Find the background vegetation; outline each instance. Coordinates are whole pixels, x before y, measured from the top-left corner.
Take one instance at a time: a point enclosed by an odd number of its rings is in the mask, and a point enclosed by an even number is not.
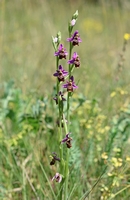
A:
[[[53,88],[55,83],[55,79],[52,75],[55,70],[55,62],[53,48],[51,42],[51,35],[55,36],[58,31],[62,32],[63,42],[67,48],[67,28],[68,22],[75,11],[79,9],[79,18],[75,29],[79,30],[82,42],[78,49],[81,60],[81,66],[79,73],[75,74],[77,80],[79,80],[79,88],[73,95],[71,110],[71,128],[73,136],[73,144],[70,165],[71,172],[70,177],[70,195],[69,199],[101,199],[121,199],[126,200],[130,198],[130,154],[129,150],[130,140],[130,84],[129,80],[130,74],[129,68],[130,58],[130,40],[128,40],[124,51],[123,47],[124,43],[124,33],[130,33],[129,13],[130,11],[130,1],[107,1],[103,0],[97,1],[75,1],[71,0],[65,1],[58,0],[54,1],[40,0],[35,1],[31,0],[16,0],[12,1],[2,0],[0,2],[0,199],[4,200],[31,199],[53,199],[49,183],[51,183],[55,193],[58,194],[58,188],[56,184],[52,184],[50,180],[55,174],[57,167],[50,167],[50,154],[58,149],[55,142],[57,138],[56,120],[56,109],[52,99],[54,93]]]

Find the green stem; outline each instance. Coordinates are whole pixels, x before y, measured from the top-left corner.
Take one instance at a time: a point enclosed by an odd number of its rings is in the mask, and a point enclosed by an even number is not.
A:
[[[23,180],[23,199],[26,200],[27,200],[26,193],[26,185],[25,174],[25,170],[24,165],[22,168],[23,172],[22,170]]]
[[[59,144],[60,157],[61,162],[60,163],[60,174],[63,174],[64,167],[63,166],[63,145]],[[61,142],[62,138],[62,133],[61,120],[62,120],[60,115],[59,124],[60,122],[59,133],[59,143]],[[63,199],[62,198],[63,189],[63,185],[61,181],[60,185],[60,189],[59,200]]]
[[[69,100],[70,96],[70,92],[68,92],[67,99],[67,126],[69,131],[69,124],[70,118],[69,113],[70,101]]]
[[[58,119],[59,121],[58,136],[59,148],[60,160],[61,160],[60,165],[60,174],[63,174],[64,167],[63,164],[63,145],[61,145],[62,135],[62,118],[63,112],[59,96],[60,88],[60,84],[58,78],[57,80],[57,91],[58,105],[59,115]],[[58,198],[60,200],[62,199],[63,187],[63,185],[61,181],[59,190],[60,192]],[[58,70],[59,62],[59,58],[57,58],[56,63],[57,68]]]
[[[69,54],[69,61],[71,59],[72,51],[72,45],[70,41]],[[69,80],[71,76],[71,64],[69,64]]]
[[[67,148],[66,158],[65,173],[65,200],[67,200],[68,196],[68,187],[69,171],[69,149]],[[69,111],[70,107],[70,92],[68,92],[67,99],[67,127],[65,127],[66,132],[68,133],[69,129],[70,119],[70,115]],[[70,41],[69,54],[69,60],[71,59],[72,51],[72,45]],[[68,69],[69,73],[69,78],[70,80],[72,68],[70,64],[69,65]],[[71,36],[71,32],[69,32],[69,37]]]
[[[66,161],[65,175],[65,200],[69,199],[68,198],[68,186],[69,172],[69,150],[67,147]]]
[[[56,69],[58,69],[59,63],[59,59],[57,55],[56,57]]]

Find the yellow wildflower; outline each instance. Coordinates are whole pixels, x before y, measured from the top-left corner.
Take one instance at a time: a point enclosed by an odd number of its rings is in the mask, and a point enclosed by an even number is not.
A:
[[[130,162],[128,161],[130,161],[130,157],[128,156],[126,156],[126,161]]]
[[[105,160],[108,159],[108,156],[106,152],[103,152],[101,156],[103,160],[104,158]]]
[[[110,96],[112,99],[116,94],[115,90],[114,92],[111,93]]]
[[[90,124],[86,124],[85,126],[87,129],[91,129],[91,125]]]
[[[122,166],[122,159],[121,158],[117,158],[113,157],[111,160],[112,163],[114,167],[118,168],[118,167]]]
[[[129,40],[130,38],[130,34],[126,33],[124,35],[124,39],[127,40]]]
[[[120,90],[120,94],[123,95],[128,94],[128,92],[123,90]]]
[[[121,149],[116,147],[114,147],[113,151],[119,153],[121,152]]]
[[[111,177],[112,176],[114,175],[111,173],[106,174]]]
[[[110,127],[109,126],[105,126],[105,131],[109,131],[110,129]]]

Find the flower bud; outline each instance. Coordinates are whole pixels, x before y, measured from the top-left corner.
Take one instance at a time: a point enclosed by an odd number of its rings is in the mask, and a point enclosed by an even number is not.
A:
[[[61,41],[61,34],[60,30],[57,34],[58,41],[58,45]]]
[[[73,19],[77,20],[78,16],[78,10],[73,14],[72,19]]]

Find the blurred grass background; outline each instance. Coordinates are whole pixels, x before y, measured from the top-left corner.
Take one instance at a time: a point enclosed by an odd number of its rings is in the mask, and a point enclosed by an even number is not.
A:
[[[80,81],[80,91],[90,97],[101,98],[103,102],[107,102],[107,98],[115,86],[124,85],[129,88],[129,77],[130,49],[128,45],[125,55],[126,60],[125,63],[125,69],[123,70],[121,79],[117,82],[116,80],[116,71],[119,58],[119,54],[122,50],[124,33],[129,32],[130,30],[129,16],[130,8],[130,1],[107,1],[103,0],[97,1],[81,1],[67,0],[69,1],[53,0],[48,1],[46,0],[12,0],[14,1],[1,0],[0,3],[0,60],[0,78],[1,82],[13,79],[15,80],[16,84],[22,87],[23,91],[27,91],[33,88],[37,89],[41,93],[47,93],[51,91],[50,84],[54,84],[55,80],[52,76],[52,74],[55,70],[55,61],[53,49],[51,42],[51,35],[55,36],[58,30],[62,32],[62,41],[67,48],[68,44],[66,41],[67,24],[75,10],[79,9],[79,19],[76,26],[80,33],[83,42],[77,50],[81,58],[81,68],[79,73],[75,74]],[[50,83],[48,88],[48,81]]]

